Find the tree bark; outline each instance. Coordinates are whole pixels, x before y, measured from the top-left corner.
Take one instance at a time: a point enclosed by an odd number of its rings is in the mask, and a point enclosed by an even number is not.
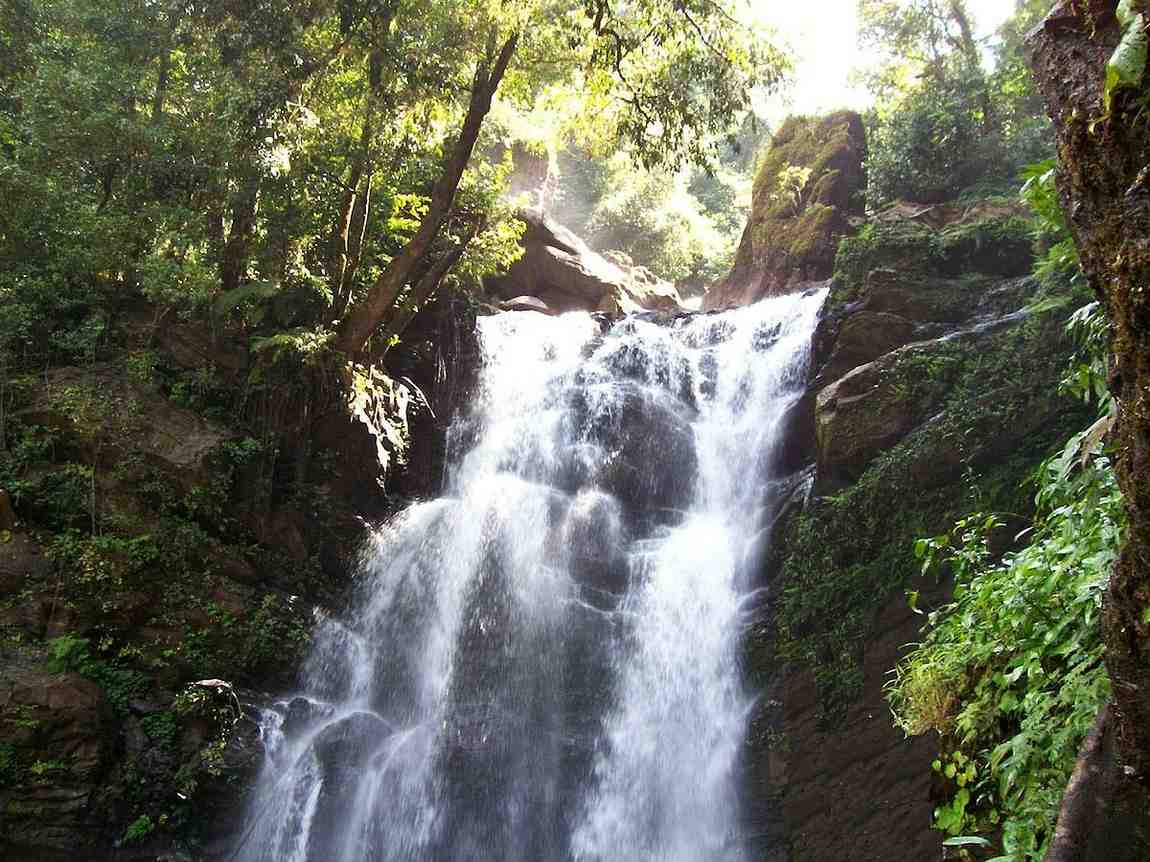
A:
[[[1150,788],[1150,289],[1150,128],[1129,94],[1116,97],[1112,116],[1104,121],[1103,95],[1107,61],[1121,36],[1114,14],[1117,0],[1063,1],[1032,36],[1034,71],[1057,134],[1059,194],[1077,244],[1084,274],[1109,315],[1113,358],[1110,386],[1119,408],[1111,441],[1118,480],[1130,523],[1121,553],[1108,584],[1103,608],[1103,629],[1119,753],[1127,778]]]
[[[363,300],[352,307],[341,328],[336,347],[350,357],[359,355],[380,324],[384,321],[450,215],[462,176],[470,161],[485,118],[490,110],[493,98],[503,78],[518,45],[519,35],[513,32],[490,62],[481,64],[474,77],[468,109],[460,133],[440,177],[433,188],[429,208],[414,236],[389,263]]]
[[[233,200],[231,224],[227,241],[223,249],[220,264],[221,288],[226,292],[238,288],[247,265],[251,237],[255,227],[260,183],[258,172],[250,166],[245,166],[240,176],[240,186]]]
[[[329,286],[337,304],[342,294],[350,258],[354,217],[359,208],[361,197],[360,189],[370,155],[373,136],[374,105],[373,96],[368,94],[360,140],[349,169],[343,198],[330,241],[328,268]]]

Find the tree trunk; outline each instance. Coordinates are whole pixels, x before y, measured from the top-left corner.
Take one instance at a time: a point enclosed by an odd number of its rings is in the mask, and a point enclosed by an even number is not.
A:
[[[328,266],[329,286],[336,301],[341,295],[350,258],[354,218],[361,198],[360,189],[369,159],[374,135],[374,96],[369,94],[366,100],[365,114],[360,139],[349,169],[343,198],[330,241]]]
[[[989,89],[990,81],[983,69],[981,56],[965,6],[964,0],[949,0],[949,13],[959,30],[959,49],[965,56],[972,69],[978,73],[980,78],[978,98],[983,114],[982,126],[984,131],[989,134],[997,130],[997,119],[992,96]]]
[[[221,287],[225,292],[235,289],[240,284],[248,259],[250,240],[255,227],[259,187],[259,174],[252,168],[246,165],[240,179],[240,186],[235,196],[232,208],[232,219],[227,241],[223,249],[220,264]]]
[[[390,262],[363,300],[352,307],[342,326],[336,346],[349,357],[363,352],[368,340],[392,310],[401,293],[436,238],[451,212],[461,179],[470,160],[483,123],[491,107],[492,101],[517,47],[519,36],[515,32],[504,43],[496,56],[480,66],[475,75],[468,109],[457,141],[439,179],[434,186],[428,211],[414,236]]]
[[[450,250],[425,273],[414,285],[410,296],[401,308],[396,308],[381,329],[381,355],[387,352],[391,338],[400,336],[419,310],[438,290],[444,278],[461,258],[465,252],[467,247],[482,228],[479,227],[468,235],[467,239]]]
[[[1127,95],[1116,97],[1112,118],[1101,122],[1106,63],[1121,35],[1114,14],[1116,0],[1093,0],[1090,4],[1062,2],[1032,36],[1034,71],[1057,134],[1059,193],[1079,250],[1084,274],[1110,316],[1113,359],[1110,386],[1120,408],[1111,441],[1117,477],[1130,521],[1122,552],[1108,584],[1103,611],[1103,629],[1119,753],[1127,780],[1150,788],[1150,290],[1150,197],[1150,132],[1146,117]]]

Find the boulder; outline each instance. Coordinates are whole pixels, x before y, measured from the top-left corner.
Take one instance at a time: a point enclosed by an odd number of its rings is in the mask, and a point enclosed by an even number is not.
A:
[[[623,528],[622,513],[618,501],[604,493],[588,490],[577,495],[563,518],[560,530],[560,541],[569,561],[569,570],[577,583],[595,593],[608,593],[620,595],[625,591],[627,583],[627,562],[624,550],[625,532]]]
[[[617,256],[612,261],[594,251],[580,238],[538,210],[520,212],[527,226],[521,242],[525,253],[505,275],[490,281],[489,289],[498,299],[520,305],[532,297],[553,313],[572,311],[599,311],[616,314],[642,310],[667,310],[680,308],[679,296],[673,285],[656,277],[647,270]],[[532,310],[545,310],[536,306]]]
[[[729,276],[709,289],[703,299],[704,311],[750,304],[764,297],[797,291],[806,283],[827,279],[833,271],[838,240],[852,230],[849,217],[861,209],[861,193],[864,187],[865,132],[861,118],[855,112],[841,111],[822,117],[789,117],[775,135],[755,180],[751,213]]]
[[[574,396],[579,402],[574,413],[581,417],[582,443],[599,446],[606,455],[588,480],[596,487],[614,496],[632,513],[642,512],[660,518],[681,511],[690,501],[697,469],[697,464],[690,410],[664,391],[637,384],[623,383],[607,393],[578,390]]]
[[[957,323],[970,318],[986,285],[982,282],[966,281],[909,276],[892,269],[874,269],[867,277],[863,309],[874,314],[895,315],[917,323]]]
[[[910,342],[915,332],[915,324],[901,315],[863,310],[846,318],[839,329],[837,339],[827,365],[819,372],[826,381],[836,380],[851,370],[872,361],[893,350]]]
[[[509,311],[534,311],[549,315],[554,313],[550,307],[543,301],[537,297],[527,296],[520,296],[500,302],[499,305],[500,310]]]
[[[357,712],[335,721],[318,733],[312,745],[317,759],[326,777],[333,778],[343,770],[363,768],[392,731],[386,722],[374,713],[366,712]]]
[[[815,420],[820,490],[824,491],[845,486],[858,479],[868,465],[878,454],[894,445],[914,427],[916,406],[903,396],[882,363],[874,362],[857,368],[820,391],[817,396]]]
[[[44,555],[39,545],[23,532],[0,531],[0,598],[16,595],[25,589],[43,581],[51,574],[51,565]]]

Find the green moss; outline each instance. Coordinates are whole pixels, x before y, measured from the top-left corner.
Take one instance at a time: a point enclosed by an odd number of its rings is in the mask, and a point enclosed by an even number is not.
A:
[[[849,207],[852,183],[860,183],[858,161],[861,157],[862,134],[857,115],[840,112],[821,118],[794,116],[788,118],[775,136],[756,173],[751,229],[753,261],[740,261],[743,265],[769,263],[773,266],[800,265],[814,256],[829,257],[833,254],[834,235],[846,229],[846,211]]]
[[[867,278],[872,271],[882,269],[896,270],[901,277],[910,279],[916,275],[969,278],[973,275],[1018,276],[1026,274],[1031,267],[1034,229],[1032,221],[1013,215],[954,223],[938,231],[926,224],[908,219],[870,222],[854,236],[844,238],[839,244],[835,260],[834,275],[835,284],[830,303],[840,305],[857,299],[865,295]]]
[[[844,238],[839,244],[835,260],[833,301],[839,303],[852,301],[862,296],[865,290],[867,276],[875,269],[890,268],[909,275],[920,272],[929,272],[938,255],[937,236],[929,227],[909,220],[887,222],[870,222],[856,236]]]

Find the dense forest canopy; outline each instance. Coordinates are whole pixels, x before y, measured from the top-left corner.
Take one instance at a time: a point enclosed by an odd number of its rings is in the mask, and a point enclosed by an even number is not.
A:
[[[777,84],[785,59],[721,2],[640,2],[622,8],[606,2],[287,2],[233,3],[87,2],[14,0],[4,30],[5,66],[0,84],[0,180],[8,207],[1,228],[6,353],[91,352],[115,303],[136,292],[174,311],[205,307],[240,315],[273,299],[280,325],[327,332],[342,328],[341,348],[357,353],[382,322],[402,319],[403,305],[424,301],[445,277],[470,285],[514,257],[517,229],[499,195],[509,165],[486,158],[499,136],[485,121],[494,101],[524,112],[562,106],[555,133],[615,141],[643,165],[707,162],[747,108],[752,88]]]

